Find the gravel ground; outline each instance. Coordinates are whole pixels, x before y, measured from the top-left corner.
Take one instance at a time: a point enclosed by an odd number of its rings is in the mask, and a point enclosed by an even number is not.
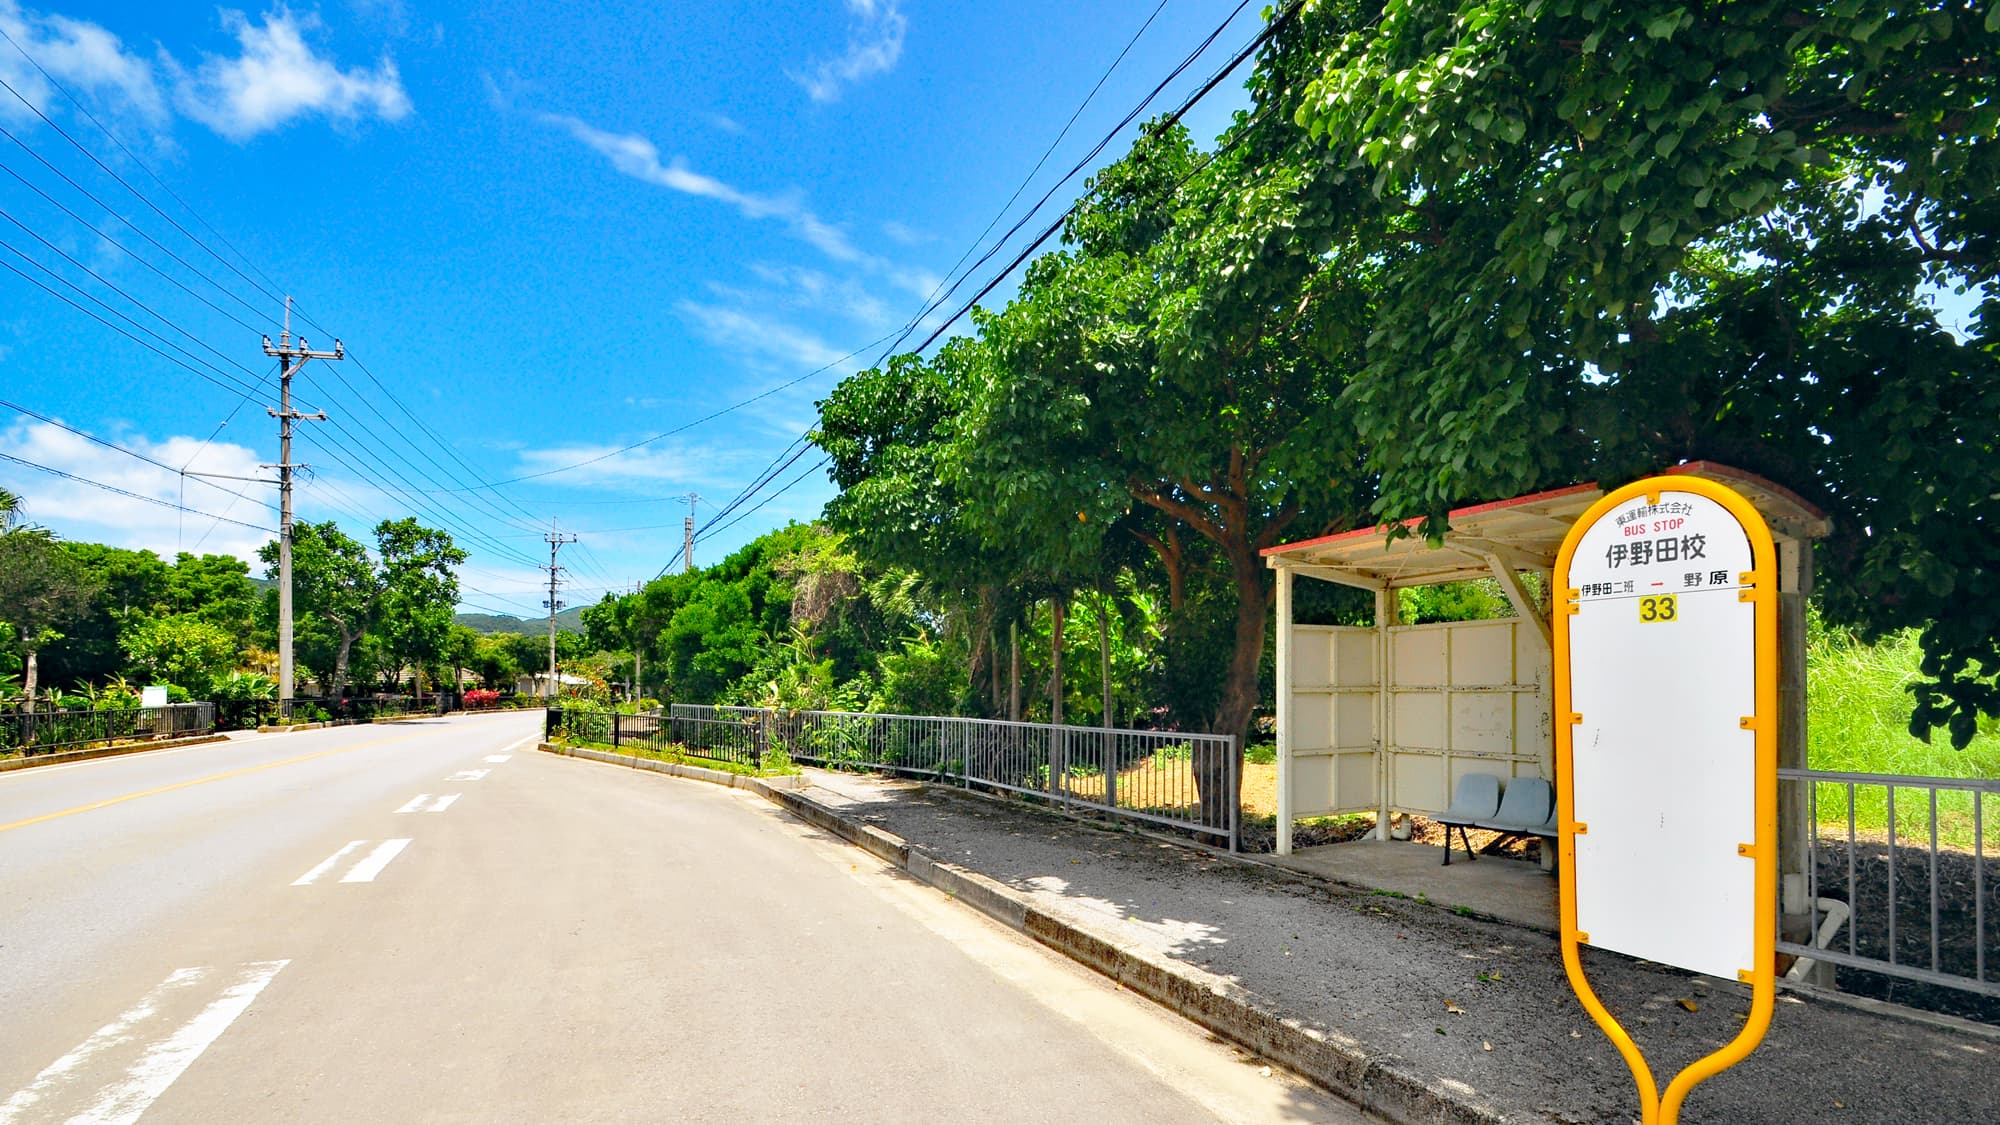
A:
[[[1636,1122],[1636,1096],[1622,1060],[1574,999],[1552,937],[1463,917],[1427,904],[1310,881],[1129,833],[1086,827],[1035,809],[914,783],[813,771],[814,795],[946,859],[1033,894],[1041,907],[1122,935],[1234,980],[1308,1023],[1401,1057],[1420,1072],[1462,1085],[1516,1120]],[[1682,1118],[1690,1122],[1928,1122],[2000,1120],[2000,1039],[1782,995],[1771,1031],[1752,1058],[1695,1089]],[[1733,1036],[1749,1006],[1748,988],[1614,955],[1586,951],[1586,969],[1598,993],[1634,1033],[1661,1079]]]

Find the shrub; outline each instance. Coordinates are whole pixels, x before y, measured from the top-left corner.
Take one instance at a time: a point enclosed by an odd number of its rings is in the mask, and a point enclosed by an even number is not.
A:
[[[478,710],[494,707],[499,699],[499,691],[484,689],[473,689],[465,692],[463,696],[463,705],[468,709]]]

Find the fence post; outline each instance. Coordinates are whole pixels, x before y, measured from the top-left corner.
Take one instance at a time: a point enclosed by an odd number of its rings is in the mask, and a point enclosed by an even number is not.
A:
[[[757,722],[752,751],[752,760],[753,768],[761,770],[763,758],[769,742],[771,711],[760,709],[757,713]]]
[[[1229,849],[1232,853],[1239,852],[1240,816],[1241,803],[1240,786],[1242,767],[1242,756],[1241,735],[1231,734],[1230,739],[1230,757],[1227,764],[1230,781]]]
[[[624,716],[614,711],[611,716],[612,720],[612,743],[614,750],[618,750],[622,745],[622,720]]]

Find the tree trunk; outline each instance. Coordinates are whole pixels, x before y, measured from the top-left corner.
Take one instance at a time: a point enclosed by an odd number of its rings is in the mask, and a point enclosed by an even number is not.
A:
[[[1111,653],[1108,629],[1108,598],[1100,592],[1096,603],[1100,649],[1102,692],[1101,726],[1108,729],[1114,726],[1115,713],[1111,669]]]
[[[1051,701],[1051,723],[1057,725],[1062,723],[1063,684],[1062,663],[1062,648],[1066,605],[1061,598],[1053,598],[1051,603],[1052,638],[1051,643],[1051,677],[1050,681]]]
[[[1011,721],[1019,722],[1021,718],[1021,678],[1018,622],[1010,622],[1009,630],[1010,650],[1010,679],[1008,716]]]
[[[1239,791],[1242,763],[1241,752],[1258,699],[1258,676],[1270,605],[1270,592],[1255,549],[1246,541],[1230,544],[1231,569],[1238,596],[1233,654],[1212,733],[1234,736],[1236,752],[1232,753],[1218,747],[1204,747],[1195,771],[1203,824],[1217,829],[1228,826],[1231,794]]]
[[[21,634],[24,650],[24,675],[25,709],[30,714],[34,713],[38,679],[38,650],[29,646],[29,639],[24,629]]]
[[[328,698],[336,701],[343,697],[348,677],[351,646],[358,638],[360,634],[350,634],[343,628],[340,633],[342,638],[336,656],[336,663],[332,682],[327,691]]]

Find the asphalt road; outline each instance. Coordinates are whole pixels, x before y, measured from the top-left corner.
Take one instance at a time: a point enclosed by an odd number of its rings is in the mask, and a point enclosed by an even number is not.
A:
[[[1363,1121],[1351,1108],[1213,1042],[1197,1029],[743,793],[534,752],[538,714],[469,717],[279,735],[0,775],[0,1122],[631,1121]]]

